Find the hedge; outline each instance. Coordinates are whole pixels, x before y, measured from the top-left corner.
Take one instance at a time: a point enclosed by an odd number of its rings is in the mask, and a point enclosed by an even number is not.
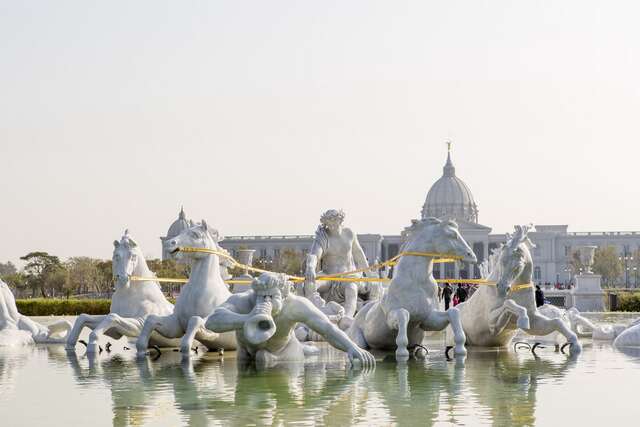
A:
[[[98,315],[108,314],[110,310],[111,299],[56,299],[52,298],[48,299],[40,298],[35,299],[19,299],[15,301],[19,312],[24,315],[31,316],[68,315],[78,315],[83,313],[87,314]]]
[[[630,294],[625,294],[619,295],[618,311],[635,312],[640,312],[640,293],[632,293]]]

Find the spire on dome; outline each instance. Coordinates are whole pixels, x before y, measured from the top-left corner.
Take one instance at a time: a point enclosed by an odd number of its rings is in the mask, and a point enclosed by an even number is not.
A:
[[[445,165],[443,168],[443,176],[448,177],[454,177],[455,175],[455,168],[451,160],[451,147],[452,143],[449,139],[446,143],[447,143],[447,160]]]
[[[179,219],[182,220],[186,219],[186,215],[184,211],[183,205],[181,205],[181,209],[179,215]]]

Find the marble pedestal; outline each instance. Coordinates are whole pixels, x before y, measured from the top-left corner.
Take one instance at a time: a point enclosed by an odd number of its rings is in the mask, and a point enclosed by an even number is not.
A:
[[[572,306],[583,312],[600,312],[605,310],[604,305],[604,293],[601,288],[601,275],[586,273],[584,274],[576,275],[576,286],[571,292],[572,302]]]

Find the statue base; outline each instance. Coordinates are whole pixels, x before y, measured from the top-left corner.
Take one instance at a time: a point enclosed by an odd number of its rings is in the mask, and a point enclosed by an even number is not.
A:
[[[601,275],[585,273],[576,276],[576,286],[571,292],[571,296],[572,302],[571,306],[576,308],[582,312],[600,312],[605,311],[604,300],[604,293],[601,287]]]

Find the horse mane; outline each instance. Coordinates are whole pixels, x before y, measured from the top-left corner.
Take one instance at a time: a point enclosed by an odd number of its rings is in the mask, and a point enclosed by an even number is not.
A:
[[[507,234],[507,241],[506,245],[512,249],[516,249],[519,245],[523,243],[527,245],[531,248],[535,248],[535,244],[529,239],[528,234],[535,227],[531,224],[522,226],[518,225],[514,226],[515,231],[513,235]]]
[[[419,220],[415,219],[411,220],[411,224],[407,227],[401,232],[401,241],[402,243],[400,251],[404,250],[407,246],[413,239],[414,236],[425,228],[429,226],[444,224],[457,228],[458,228],[458,224],[452,219],[441,219],[434,217],[427,217]]]

